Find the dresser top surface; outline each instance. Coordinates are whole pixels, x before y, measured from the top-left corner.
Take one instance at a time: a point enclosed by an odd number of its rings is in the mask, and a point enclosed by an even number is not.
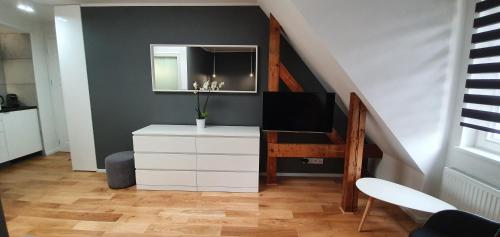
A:
[[[138,135],[140,136],[145,135],[162,136],[160,135],[181,136],[205,136],[228,137],[260,137],[260,128],[256,126],[208,126],[201,130],[197,129],[196,125],[165,125],[153,124],[133,132],[131,133],[134,135]]]

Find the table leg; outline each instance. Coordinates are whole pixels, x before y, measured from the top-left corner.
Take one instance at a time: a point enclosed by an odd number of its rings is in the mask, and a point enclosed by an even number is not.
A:
[[[275,157],[268,156],[267,161],[267,185],[276,185],[277,183],[277,158]]]
[[[363,224],[364,224],[365,220],[371,209],[374,199],[374,198],[370,196],[368,199],[367,204],[364,211],[361,221],[358,228],[358,232],[361,232]]]

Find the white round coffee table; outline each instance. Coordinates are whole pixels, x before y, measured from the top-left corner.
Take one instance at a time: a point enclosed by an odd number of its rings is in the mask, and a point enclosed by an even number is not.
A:
[[[431,213],[435,213],[443,210],[456,209],[455,207],[443,201],[424,193],[398,184],[384,180],[375,178],[362,178],[356,181],[356,185],[359,190],[369,196],[367,204],[359,226],[357,231],[361,231],[361,230],[366,218],[370,211],[372,204],[375,199],[396,205],[420,211]]]

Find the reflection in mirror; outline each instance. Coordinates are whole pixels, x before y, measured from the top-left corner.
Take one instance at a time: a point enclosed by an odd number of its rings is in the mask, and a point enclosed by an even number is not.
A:
[[[151,45],[151,52],[153,87],[153,91],[160,92],[174,92],[179,91],[184,92],[193,90],[193,83],[196,82],[201,86],[207,80],[211,81],[224,82],[224,86],[217,92],[248,93],[257,93],[257,46],[206,46],[174,45]]]

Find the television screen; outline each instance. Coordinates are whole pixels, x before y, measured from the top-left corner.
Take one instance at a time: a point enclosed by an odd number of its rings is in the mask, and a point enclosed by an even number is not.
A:
[[[332,131],[333,121],[334,103],[335,93],[305,93],[283,92],[264,92],[263,99],[263,130],[271,131],[298,132],[320,132],[327,133]]]

